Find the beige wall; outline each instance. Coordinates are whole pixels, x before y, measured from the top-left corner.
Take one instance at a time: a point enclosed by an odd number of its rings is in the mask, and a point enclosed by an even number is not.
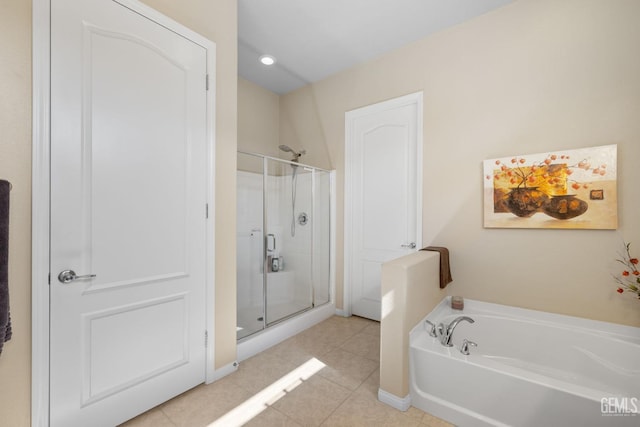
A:
[[[242,78],[238,78],[238,150],[262,154],[269,156],[289,160],[293,157],[290,153],[283,152],[277,147],[281,144],[287,145],[297,151],[306,150],[305,154],[300,158],[300,162],[325,169],[333,169],[323,133],[323,129],[318,120],[318,115],[310,97],[305,96],[305,92],[297,92],[287,97],[283,97]],[[289,103],[295,104],[296,108],[286,108]],[[305,108],[297,108],[302,102]],[[282,118],[282,111],[287,115]]]
[[[403,398],[409,394],[409,333],[418,322],[433,310],[438,303],[446,296],[446,289],[440,289],[440,255],[434,252],[418,251],[383,264],[381,276],[382,286],[382,304],[380,370],[380,389],[398,397]]]
[[[30,290],[31,186],[31,2],[24,0],[3,0],[0,4],[0,178],[12,181],[9,256],[9,269],[13,339],[5,344],[0,361],[0,424],[18,427],[30,425],[31,294]],[[164,0],[146,0],[149,5],[214,41],[217,46],[216,95],[216,185],[217,197],[225,202],[216,204],[216,326],[215,337],[217,368],[235,360],[235,192],[237,68],[237,31],[236,0],[209,1],[203,0],[191,0],[179,2]]]
[[[8,0],[0,2],[0,178],[11,181],[13,186],[10,197],[9,283],[13,338],[5,344],[0,360],[0,424],[10,426],[28,426],[30,422],[30,394],[31,324],[30,320],[31,288],[30,242],[31,238],[31,122],[31,2],[22,0]]]
[[[327,141],[324,133],[325,129],[321,120],[323,116],[318,112],[316,101],[313,95],[312,85],[280,97],[280,138],[281,144],[285,144],[297,150],[306,150],[306,154],[300,158],[300,162],[329,170],[333,169],[332,157],[329,153]],[[286,158],[290,158],[289,154]]]
[[[279,142],[279,95],[261,87],[245,79],[238,77],[238,150],[247,152],[258,153],[277,158],[281,153],[278,148]]]
[[[332,166],[337,169],[337,260],[337,305],[342,306],[343,239],[344,113],[356,108],[417,91],[424,91],[424,128],[423,243],[450,247],[454,282],[447,292],[475,299],[640,326],[640,303],[629,295],[619,296],[611,276],[623,240],[632,242],[635,255],[640,254],[640,202],[636,188],[640,178],[640,56],[636,54],[640,39],[640,2],[633,0],[520,0],[508,6],[422,40],[287,95],[281,98],[281,128],[295,129],[299,140],[319,140],[317,129],[300,125],[311,120],[321,127],[319,145],[324,139]],[[482,161],[489,158],[602,145],[618,143],[619,230],[615,231],[483,229],[482,206]]]

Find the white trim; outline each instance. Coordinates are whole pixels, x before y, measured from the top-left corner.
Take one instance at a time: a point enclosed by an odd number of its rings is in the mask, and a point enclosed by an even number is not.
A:
[[[350,231],[353,227],[352,207],[353,193],[353,181],[351,165],[353,161],[354,122],[356,118],[391,109],[409,105],[416,105],[416,137],[417,141],[416,166],[416,248],[422,248],[423,192],[423,166],[424,162],[423,155],[423,92],[420,91],[389,100],[352,110],[345,113],[345,137],[344,208],[344,230],[343,234],[344,248],[343,304],[343,312],[345,316],[351,316],[352,312],[351,281],[351,253],[353,244]]]
[[[214,381],[215,373],[215,263],[216,256],[215,251],[215,216],[216,208],[215,185],[215,165],[216,137],[215,133],[216,125],[215,119],[216,115],[216,60],[217,54],[215,43],[207,40],[205,47],[207,51],[207,71],[209,78],[207,97],[207,134],[208,156],[207,190],[208,204],[208,220],[206,226],[206,251],[207,255],[206,288],[206,326],[208,333],[208,339],[206,353],[205,383],[209,384]]]
[[[50,32],[51,0],[32,0],[32,58],[33,64],[32,93],[33,112],[32,121],[32,325],[31,412],[31,425],[39,427],[49,426],[49,305],[50,295],[48,281],[49,274],[50,162]],[[207,142],[208,146],[207,199],[209,206],[209,216],[207,224],[206,252],[207,256],[206,287],[206,329],[210,332],[206,353],[205,382],[214,381],[218,371],[214,371],[215,361],[214,333],[215,329],[214,313],[215,279],[215,135],[215,95],[216,45],[211,41],[136,0],[115,0],[120,4],[203,47],[207,52],[207,67],[210,82],[207,94]]]
[[[205,37],[172,19],[138,0],[112,0],[115,2],[162,26],[207,49],[213,45],[215,48],[215,43]],[[211,83],[215,83],[215,79],[209,82]]]
[[[336,171],[333,170],[329,172],[330,186],[330,240],[329,244],[330,248],[329,269],[329,301],[335,308],[336,286],[336,229]]]
[[[50,124],[50,0],[33,0],[32,9],[32,74],[32,242],[32,355],[31,378],[31,426],[45,427],[49,425],[49,287],[48,283],[49,267],[49,148]]]
[[[394,408],[404,412],[408,410],[411,405],[411,398],[410,394],[402,398],[394,395],[379,388],[378,393],[378,400]]]
[[[423,177],[424,153],[423,119],[424,115],[423,110],[423,91],[410,95],[415,98],[417,120],[416,127],[417,138],[416,173],[416,247],[419,251],[423,246]]]
[[[237,371],[239,364],[236,360],[233,362],[228,364],[216,370],[213,370],[211,377],[211,381],[208,381],[207,384],[212,382],[217,381]]]
[[[352,250],[351,233],[353,220],[352,215],[353,208],[352,206],[353,194],[352,186],[351,167],[353,155],[353,122],[352,111],[345,113],[345,151],[344,174],[344,204],[343,208],[344,212],[343,239],[343,303],[342,314],[345,318],[351,316],[351,270]]]

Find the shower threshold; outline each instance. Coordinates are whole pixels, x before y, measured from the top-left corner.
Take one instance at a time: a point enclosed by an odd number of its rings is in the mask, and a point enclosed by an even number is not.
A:
[[[271,347],[321,322],[334,315],[336,310],[333,302],[328,302],[312,308],[307,308],[271,324],[266,328],[239,340],[237,346],[237,353],[238,361],[242,361]]]

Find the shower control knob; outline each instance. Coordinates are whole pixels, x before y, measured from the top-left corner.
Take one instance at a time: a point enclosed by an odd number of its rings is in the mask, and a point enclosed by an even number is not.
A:
[[[402,244],[401,247],[406,248],[408,248],[412,249],[416,248],[416,244],[415,242],[411,242],[411,243]]]

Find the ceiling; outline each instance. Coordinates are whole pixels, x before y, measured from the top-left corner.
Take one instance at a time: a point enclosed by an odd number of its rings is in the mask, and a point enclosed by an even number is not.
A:
[[[515,0],[238,0],[238,72],[240,76],[276,93],[283,94],[319,80],[436,32],[510,3]],[[257,60],[265,53],[276,58],[276,63],[268,68]]]

